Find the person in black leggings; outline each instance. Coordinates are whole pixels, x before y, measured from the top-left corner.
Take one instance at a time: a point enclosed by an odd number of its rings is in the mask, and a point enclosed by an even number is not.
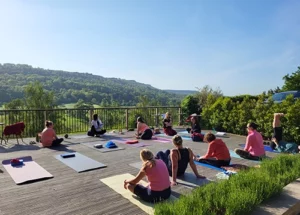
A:
[[[148,140],[152,139],[153,133],[153,132],[149,127],[140,116],[139,118],[138,116],[137,121],[137,129],[136,138],[139,139]]]
[[[185,172],[188,164],[190,165],[193,171],[197,178],[206,178],[203,176],[199,175],[195,164],[193,160],[193,153],[191,149],[189,148],[183,147],[182,142],[183,142],[181,136],[177,135],[175,135],[172,139],[173,143],[176,148],[174,149],[168,150],[165,152],[159,151],[156,156],[157,159],[159,159],[163,160],[166,164],[168,168],[169,174],[172,178],[171,185],[177,185],[177,184],[176,180],[177,176],[183,176]]]
[[[230,164],[231,159],[229,150],[224,142],[220,139],[216,139],[215,135],[210,132],[204,136],[204,141],[208,143],[209,144],[207,152],[204,156],[198,157],[193,156],[195,160],[199,162],[208,164],[213,166],[220,167],[225,166],[229,166]]]

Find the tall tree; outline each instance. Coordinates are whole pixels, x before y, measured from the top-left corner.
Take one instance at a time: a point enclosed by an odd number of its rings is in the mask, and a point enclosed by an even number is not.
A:
[[[208,99],[209,95],[211,95],[215,100],[216,101],[219,97],[223,96],[223,95],[222,91],[218,88],[216,90],[212,89],[209,85],[206,85],[202,88],[198,88],[197,87],[198,91],[195,95],[195,96],[198,100],[198,105],[199,103],[200,108],[204,108],[206,106]]]
[[[298,70],[294,72],[290,75],[288,74],[283,77],[284,83],[283,87],[281,88],[285,91],[294,90],[300,90],[300,67],[298,67]]]

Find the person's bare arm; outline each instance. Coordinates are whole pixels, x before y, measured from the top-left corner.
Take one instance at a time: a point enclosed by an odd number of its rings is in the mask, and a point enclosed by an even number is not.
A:
[[[126,180],[126,183],[133,184],[133,185],[137,184],[140,180],[142,180],[145,175],[146,175],[144,169],[144,167],[143,167],[136,176],[135,178],[130,180]]]
[[[176,182],[177,175],[178,169],[178,153],[174,151],[176,150],[171,150],[170,159],[171,157],[172,167],[172,181],[174,184],[175,186]]]
[[[283,116],[285,115],[283,113],[274,113],[273,124],[273,128],[277,127],[281,127],[281,124],[280,117]]]
[[[188,148],[189,152],[189,162],[190,166],[192,169],[197,178],[206,178],[203,176],[199,175],[197,168],[194,162],[194,155],[191,149]]]

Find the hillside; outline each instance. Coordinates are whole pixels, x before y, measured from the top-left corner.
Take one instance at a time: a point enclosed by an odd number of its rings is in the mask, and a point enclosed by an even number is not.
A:
[[[166,89],[168,90],[163,90],[170,93],[172,93],[180,95],[185,96],[197,93],[199,91],[189,90],[172,90]]]
[[[94,104],[109,104],[113,102],[117,102],[121,105],[136,105],[139,101],[139,97],[145,95],[149,101],[149,105],[178,105],[182,96],[164,91],[145,84],[139,83],[133,80],[127,80],[116,78],[108,78],[86,73],[70,72],[54,70],[48,70],[40,68],[34,68],[28,65],[14,64],[0,64],[0,103],[2,104],[8,102],[14,99],[23,97],[23,89],[29,82],[39,81],[43,84],[45,89],[50,90],[55,92],[57,104],[76,103],[80,98],[86,102],[91,102]]]

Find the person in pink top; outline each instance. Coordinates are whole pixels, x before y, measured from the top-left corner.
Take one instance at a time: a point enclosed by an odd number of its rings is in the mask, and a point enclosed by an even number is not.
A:
[[[45,123],[45,129],[42,131],[41,136],[41,143],[44,147],[59,146],[63,140],[63,138],[59,138],[57,137],[55,132],[53,128],[53,122],[47,120]]]
[[[138,116],[137,121],[137,129],[136,138],[139,139],[148,140],[152,139],[153,132],[149,127],[140,116],[139,118]]]
[[[248,133],[247,140],[246,138],[246,143],[244,149],[235,149],[235,153],[239,155],[241,157],[246,159],[255,160],[260,160],[265,157],[265,151],[263,142],[263,138],[261,134],[256,130],[258,126],[256,123],[250,122],[252,123],[248,123],[247,127]]]
[[[140,153],[140,157],[143,163],[142,167],[137,175],[134,179],[129,179],[124,181],[124,188],[127,189],[145,201],[154,203],[159,202],[165,200],[169,198],[171,194],[170,182],[168,170],[165,163],[159,159],[155,159],[153,153],[147,149],[143,149]],[[147,187],[145,187],[137,183],[146,176],[149,183]]]

